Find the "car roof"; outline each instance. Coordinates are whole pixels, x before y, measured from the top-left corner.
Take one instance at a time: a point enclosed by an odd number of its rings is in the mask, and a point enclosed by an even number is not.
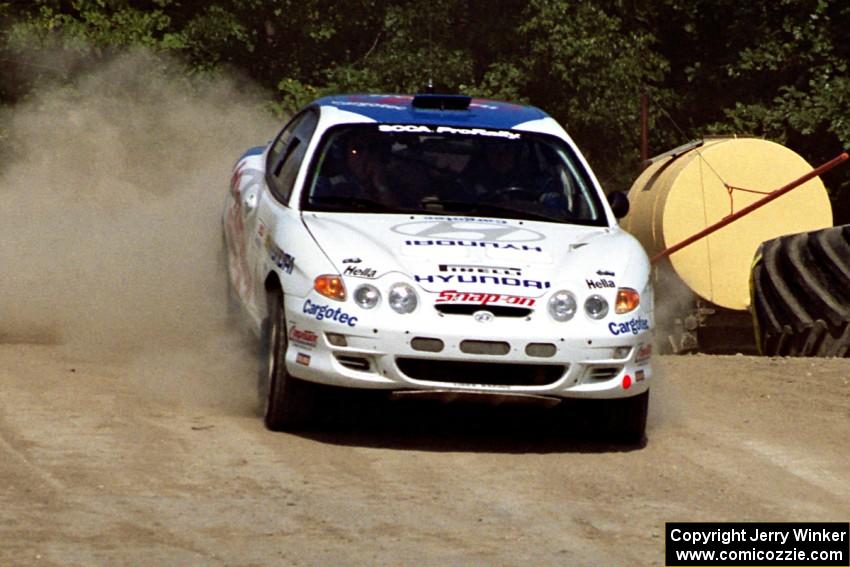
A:
[[[512,128],[523,123],[549,117],[546,113],[536,107],[494,100],[464,97],[455,95],[416,95],[378,94],[345,94],[328,96],[314,101],[313,105],[334,107],[349,112],[356,113],[380,123],[401,124],[433,124],[463,127],[500,128]],[[419,105],[414,105],[414,99],[429,98],[435,99],[443,98],[449,101],[468,100],[470,104],[461,109],[425,108]]]

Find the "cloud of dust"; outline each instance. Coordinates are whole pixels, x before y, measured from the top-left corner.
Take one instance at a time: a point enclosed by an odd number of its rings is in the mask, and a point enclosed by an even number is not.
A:
[[[673,343],[680,340],[684,318],[693,312],[695,298],[693,293],[679,278],[665,262],[653,268],[655,332],[653,349],[656,354],[670,354],[673,350]],[[687,396],[678,390],[675,382],[671,381],[663,360],[656,356],[653,363],[653,381],[648,422],[648,429],[655,432],[682,425],[686,413]]]
[[[221,214],[232,165],[241,152],[270,138],[278,124],[260,109],[259,99],[227,79],[191,79],[178,65],[140,53],[126,53],[76,80],[74,87],[45,87],[1,118],[8,144],[0,168],[0,189],[5,201],[0,211],[0,341],[59,342],[76,355],[127,364],[132,379],[150,390],[180,400],[244,407],[253,402],[256,362],[245,335],[226,325],[225,277],[221,255]]]

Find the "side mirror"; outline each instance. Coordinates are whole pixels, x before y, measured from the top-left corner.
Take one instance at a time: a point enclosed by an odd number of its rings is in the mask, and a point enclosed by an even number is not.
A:
[[[627,195],[621,191],[612,191],[608,196],[608,201],[616,218],[620,219],[626,216],[629,211],[630,205]]]

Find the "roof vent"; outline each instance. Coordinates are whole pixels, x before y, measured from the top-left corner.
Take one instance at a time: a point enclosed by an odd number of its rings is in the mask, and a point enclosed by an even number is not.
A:
[[[467,110],[471,102],[471,97],[467,95],[435,94],[425,93],[421,93],[414,96],[412,103],[413,107],[419,109],[452,110]]]

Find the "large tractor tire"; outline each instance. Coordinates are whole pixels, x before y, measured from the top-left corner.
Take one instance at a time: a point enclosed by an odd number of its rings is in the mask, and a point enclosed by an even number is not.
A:
[[[756,253],[751,278],[751,300],[757,343],[762,354],[773,356],[798,356],[843,357],[850,356],[850,224],[816,231],[783,236],[764,242]]]

